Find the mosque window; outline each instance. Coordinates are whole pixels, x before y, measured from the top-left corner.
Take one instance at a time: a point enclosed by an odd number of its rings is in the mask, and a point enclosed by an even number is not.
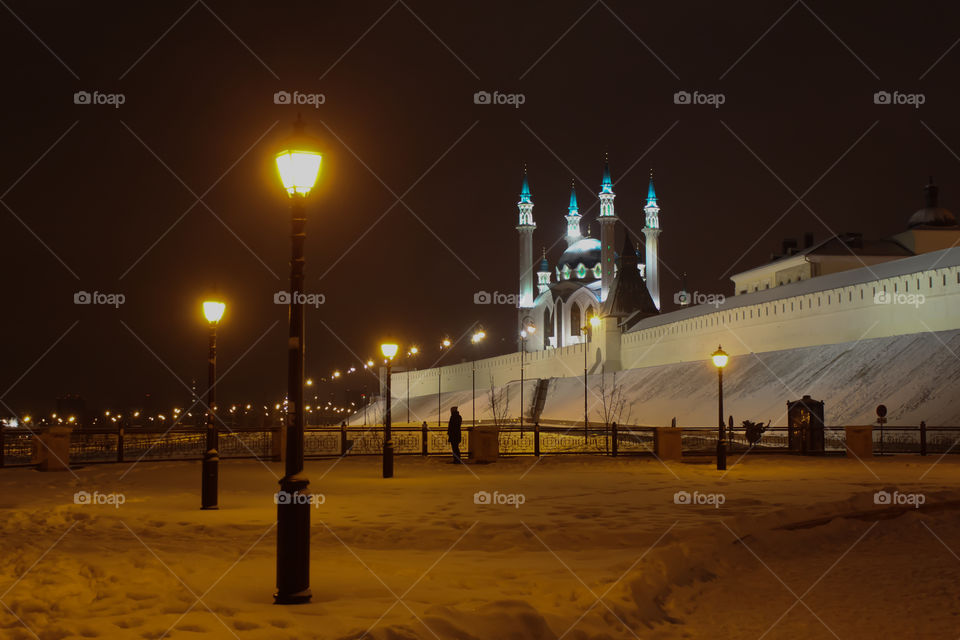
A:
[[[601,265],[599,262],[593,269],[593,276],[598,279],[602,277],[601,269]]]
[[[582,326],[581,321],[581,314],[579,305],[573,301],[570,306],[570,319],[571,335],[579,335]]]
[[[577,268],[576,274],[579,279],[584,279],[586,276],[586,267],[581,263]]]

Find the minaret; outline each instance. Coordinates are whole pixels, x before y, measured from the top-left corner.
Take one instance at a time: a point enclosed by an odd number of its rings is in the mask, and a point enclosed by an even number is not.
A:
[[[567,230],[566,239],[568,247],[582,238],[580,226],[581,216],[579,213],[574,183],[571,180],[571,191],[568,209],[568,213],[565,217],[567,221]]]
[[[661,308],[658,272],[658,237],[661,231],[659,220],[659,208],[653,180],[653,173],[651,169],[646,206],[644,208],[646,218],[643,232],[646,240],[645,263],[645,278],[648,289],[657,308]]]
[[[598,217],[601,227],[601,303],[605,301],[615,274],[614,250],[615,236],[615,224],[617,220],[614,210],[614,200],[615,196],[611,179],[608,161],[605,160],[601,189],[599,195],[600,203],[600,213]]]
[[[548,289],[551,282],[551,275],[548,262],[545,255],[545,248],[543,248],[542,258],[537,275],[538,281],[537,285],[538,289],[538,295],[543,293]]]
[[[518,315],[518,328],[534,305],[533,284],[532,239],[533,232],[536,227],[532,214],[533,204],[525,168],[520,198],[517,204],[519,212],[518,224],[516,228],[519,233],[519,288]]]

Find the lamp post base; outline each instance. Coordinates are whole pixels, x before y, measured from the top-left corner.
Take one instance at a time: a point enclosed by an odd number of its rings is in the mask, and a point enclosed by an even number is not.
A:
[[[219,459],[217,450],[206,451],[202,464],[201,510],[213,510],[218,509],[218,473]]]
[[[284,477],[280,482],[280,491],[276,497],[278,518],[277,535],[277,589],[274,595],[274,604],[301,604],[311,601],[311,592],[309,586],[310,540],[310,523],[311,497],[306,494],[309,483],[308,478],[298,475]]]

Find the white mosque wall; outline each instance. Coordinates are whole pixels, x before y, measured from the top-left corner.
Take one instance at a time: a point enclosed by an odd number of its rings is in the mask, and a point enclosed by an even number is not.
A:
[[[735,359],[740,356],[840,344],[852,344],[884,338],[960,329],[960,247],[807,280],[763,291],[731,297],[719,308],[701,305],[646,319],[621,337],[621,369],[651,371],[651,367],[694,362],[698,372],[719,343]],[[392,374],[393,397],[406,401],[408,375],[410,400],[422,397],[425,409],[436,405],[439,381],[441,394],[452,393],[450,402],[442,405],[470,403],[474,366],[478,397],[485,397],[491,386],[516,385],[521,376],[521,353],[430,369]],[[552,378],[573,379],[556,381],[557,388],[580,385],[580,420],[582,416],[582,381],[585,345],[581,344],[524,354],[524,375],[527,379]],[[598,339],[586,345],[588,369],[593,375],[603,369]],[[890,304],[877,303],[875,296],[879,293],[894,297]],[[550,401],[543,417],[550,417]],[[528,392],[531,399],[535,381]],[[621,375],[640,375],[628,371]],[[829,360],[816,365],[828,366]],[[437,417],[437,409],[428,412]]]

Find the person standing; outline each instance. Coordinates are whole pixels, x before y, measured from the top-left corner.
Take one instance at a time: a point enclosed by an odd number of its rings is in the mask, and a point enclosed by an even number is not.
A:
[[[462,439],[461,428],[462,422],[462,418],[455,406],[451,408],[451,415],[448,424],[448,440],[451,445],[453,457],[452,464],[462,464],[460,446]]]

